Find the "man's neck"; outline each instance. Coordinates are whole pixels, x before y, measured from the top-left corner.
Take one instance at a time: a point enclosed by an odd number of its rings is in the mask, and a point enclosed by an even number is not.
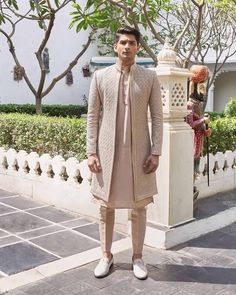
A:
[[[120,65],[121,69],[127,72],[129,72],[131,67],[135,62],[136,61],[129,62],[125,62],[121,60],[118,59],[117,63]]]

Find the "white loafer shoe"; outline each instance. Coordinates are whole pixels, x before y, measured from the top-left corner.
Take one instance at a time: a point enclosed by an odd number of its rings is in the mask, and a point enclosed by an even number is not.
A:
[[[140,257],[139,259],[135,259],[133,262],[133,272],[135,277],[141,280],[143,280],[147,278],[148,276],[148,274],[146,266],[144,262]]]
[[[94,276],[97,278],[102,278],[108,275],[112,266],[114,261],[113,258],[113,256],[110,260],[107,258],[103,257],[99,262],[94,271]]]

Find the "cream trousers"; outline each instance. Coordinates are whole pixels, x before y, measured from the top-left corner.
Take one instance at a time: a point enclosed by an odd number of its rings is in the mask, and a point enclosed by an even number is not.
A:
[[[142,208],[132,209],[131,214],[132,237],[133,254],[142,254],[146,228],[146,207],[140,207]],[[99,228],[101,245],[103,253],[106,252],[110,252],[111,250],[113,234],[114,227],[115,213],[115,209],[106,207],[104,206],[100,206],[100,219]]]

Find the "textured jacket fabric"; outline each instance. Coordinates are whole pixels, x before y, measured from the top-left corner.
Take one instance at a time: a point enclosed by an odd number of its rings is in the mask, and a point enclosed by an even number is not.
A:
[[[131,112],[132,152],[133,173],[134,181],[134,195],[135,201],[140,201],[157,193],[155,173],[145,174],[143,170],[143,164],[150,153],[161,156],[163,126],[162,105],[160,91],[160,86],[155,72],[134,64],[131,68],[130,73],[130,90]],[[104,69],[96,71],[92,80],[90,89],[88,110],[87,123],[87,155],[97,154],[101,164],[102,170],[98,174],[93,174],[91,193],[107,202],[108,202],[111,185],[113,167],[115,150],[116,122],[117,107],[119,84],[121,75],[121,71],[117,64]],[[152,124],[151,133],[151,141],[150,138],[148,124],[148,106],[150,110]]]

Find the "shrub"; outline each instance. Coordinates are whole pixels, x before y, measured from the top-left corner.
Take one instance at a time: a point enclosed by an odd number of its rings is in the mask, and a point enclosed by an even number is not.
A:
[[[222,112],[207,112],[210,116],[210,120],[212,121],[217,119],[225,117],[225,114]]]
[[[18,114],[0,114],[0,146],[1,146],[7,149],[12,148],[16,149],[17,151],[22,150],[29,152],[35,151],[40,155],[44,153],[48,153],[53,156],[56,155],[61,155],[66,159],[73,156],[79,159],[85,159],[86,131],[86,122],[84,119],[70,118],[58,118],[34,115]]]
[[[212,129],[212,134],[210,138],[209,136],[209,152],[213,153],[214,154],[219,151],[224,152],[227,150],[232,150],[232,151],[236,150],[236,117],[232,118],[222,118],[212,121],[211,120],[210,126]],[[206,153],[206,140],[204,150]]]
[[[42,105],[42,111],[44,115],[62,117],[75,117],[80,118],[82,114],[88,113],[87,112],[87,107],[85,104],[84,106],[80,105]],[[34,114],[36,113],[35,106],[36,105],[30,104],[0,104],[0,112],[7,113],[19,113]]]
[[[232,97],[228,103],[227,103],[225,107],[224,112],[227,117],[236,117],[236,97]]]

